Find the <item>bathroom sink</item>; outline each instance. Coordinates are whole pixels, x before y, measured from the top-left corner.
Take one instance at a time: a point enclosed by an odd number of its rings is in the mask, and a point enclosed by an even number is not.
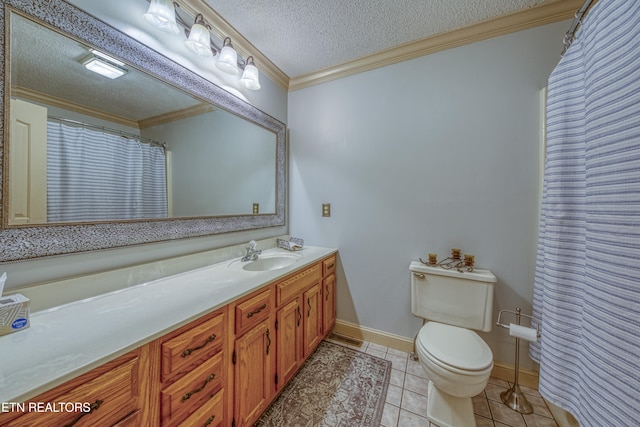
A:
[[[242,267],[245,271],[268,271],[275,270],[287,267],[297,262],[300,258],[300,256],[292,254],[275,254],[271,255],[266,255],[260,256],[257,260],[249,262]]]

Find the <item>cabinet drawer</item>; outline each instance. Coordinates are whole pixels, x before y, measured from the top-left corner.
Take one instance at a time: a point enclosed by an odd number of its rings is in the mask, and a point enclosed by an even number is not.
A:
[[[32,426],[52,426],[74,425],[74,427],[91,426],[111,426],[125,419],[139,409],[138,386],[137,378],[140,360],[136,357],[127,361],[97,377],[74,388],[58,397],[47,402],[53,404],[50,406],[62,405],[58,412],[47,412],[37,411],[29,412],[7,424],[2,425],[23,427]],[[80,411],[74,412],[67,405],[84,405]],[[33,404],[43,404],[43,402],[35,400]]]
[[[336,265],[336,257],[335,255],[327,259],[322,262],[323,271],[322,275],[325,277],[331,274],[335,273]]]
[[[202,405],[220,390],[224,374],[223,369],[223,353],[221,352],[198,367],[174,383],[162,390],[161,395],[161,405],[163,425],[168,425],[173,426],[185,419],[189,415],[199,410]]]
[[[277,284],[277,305],[279,305],[291,298],[299,294],[307,287],[318,281],[321,277],[320,265],[316,263],[316,265],[290,277]]]
[[[235,306],[235,332],[238,334],[256,325],[268,317],[271,309],[271,290],[269,289]]]
[[[224,323],[224,314],[221,314],[196,326],[192,329],[188,330],[177,336],[162,343],[161,347],[162,361],[162,381],[166,381],[170,377],[179,372],[185,373],[187,372],[221,350],[224,337],[223,331]]]
[[[195,412],[179,425],[182,427],[203,426],[201,427],[217,427],[222,425],[224,419],[223,417],[224,411],[223,402],[224,390],[220,390],[216,395],[207,401]]]

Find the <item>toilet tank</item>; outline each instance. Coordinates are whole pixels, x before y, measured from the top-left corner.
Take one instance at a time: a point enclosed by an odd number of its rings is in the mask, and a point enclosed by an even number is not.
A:
[[[411,277],[411,289],[412,313],[421,318],[460,327],[487,332],[491,330],[493,323],[493,298],[494,284],[497,280],[491,271],[476,269],[471,272],[460,272],[455,269],[450,270],[435,266],[429,266],[417,261],[412,261],[410,265]]]

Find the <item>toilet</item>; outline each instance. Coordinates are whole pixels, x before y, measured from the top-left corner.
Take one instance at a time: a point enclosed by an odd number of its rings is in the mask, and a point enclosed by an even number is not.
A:
[[[430,380],[428,391],[427,416],[430,421],[441,427],[476,427],[471,398],[483,391],[487,384],[493,367],[493,356],[490,348],[474,330],[486,332],[491,330],[493,322],[493,291],[496,278],[490,271],[475,269],[471,272],[426,265],[415,260],[410,263],[412,313],[426,321],[416,336],[415,348],[420,362]]]

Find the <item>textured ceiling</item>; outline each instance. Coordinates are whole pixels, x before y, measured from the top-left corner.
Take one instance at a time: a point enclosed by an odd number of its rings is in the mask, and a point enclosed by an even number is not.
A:
[[[406,43],[547,3],[555,1],[543,0],[232,0],[203,0],[287,75],[292,78],[308,74],[344,63],[348,61]]]

